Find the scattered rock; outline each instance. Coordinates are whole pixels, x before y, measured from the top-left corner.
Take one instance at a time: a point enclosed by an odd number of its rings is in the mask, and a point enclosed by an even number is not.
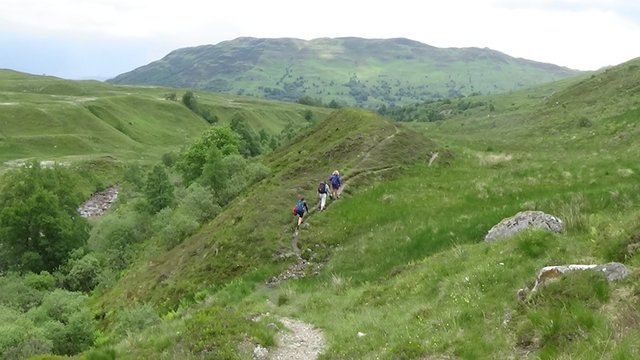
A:
[[[325,341],[323,333],[319,330],[310,325],[303,322],[286,318],[280,320],[289,331],[283,331],[279,333],[277,340],[277,346],[267,359],[273,360],[312,360],[317,359],[320,354],[323,350],[325,346]]]
[[[560,278],[564,273],[581,270],[590,270],[604,273],[606,279],[610,282],[620,280],[628,276],[630,272],[623,263],[611,262],[600,265],[591,264],[587,265],[580,265],[576,264],[552,266],[543,267],[538,273],[534,284],[530,289],[528,288],[519,289],[517,295],[519,299],[524,300],[527,296],[529,294],[538,290],[542,286],[550,281]]]
[[[253,353],[253,360],[267,360],[268,358],[268,353],[269,355],[268,349],[267,349],[259,344],[254,348]]]
[[[438,152],[434,152],[430,157],[429,161],[428,162],[428,163],[429,168],[438,157],[439,153]]]
[[[383,194],[382,201],[385,202],[391,202],[396,200],[396,196],[394,195],[389,194],[385,194],[384,196]]]
[[[504,219],[499,223],[491,228],[484,239],[485,242],[490,243],[497,240],[508,238],[521,231],[529,229],[537,229],[546,230],[559,233],[564,231],[564,223],[558,218],[540,211],[524,211],[518,213],[512,217]]]
[[[269,279],[265,284],[272,287],[279,285],[283,281],[290,279],[297,279],[305,277],[309,266],[312,266],[312,271],[314,275],[319,273],[322,265],[318,264],[313,265],[309,262],[303,258],[299,258],[297,263],[293,264],[287,269],[278,275]]]
[[[78,208],[80,215],[85,218],[103,215],[111,206],[117,199],[118,194],[118,190],[119,190],[117,186],[112,186],[104,190],[94,193],[87,201]]]

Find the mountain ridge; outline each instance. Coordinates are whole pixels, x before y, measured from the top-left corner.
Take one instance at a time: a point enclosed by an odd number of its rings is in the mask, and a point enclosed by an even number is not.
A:
[[[242,37],[212,45],[203,45],[173,50],[163,58],[106,81],[121,84],[157,85],[192,88],[290,101],[308,97],[327,103],[334,101],[342,105],[374,108],[382,104],[399,105],[441,98],[449,98],[481,93],[488,94],[511,91],[572,76],[580,72],[565,67],[513,57],[489,48],[439,48],[406,38],[368,39],[356,37],[322,38],[307,40],[292,38],[265,38]]]

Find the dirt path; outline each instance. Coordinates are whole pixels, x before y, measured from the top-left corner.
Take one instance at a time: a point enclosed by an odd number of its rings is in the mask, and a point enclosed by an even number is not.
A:
[[[313,360],[317,359],[324,349],[326,344],[324,336],[322,332],[311,325],[300,321],[288,318],[282,318],[281,321],[287,329],[279,332],[277,339],[277,347],[265,358],[269,360]],[[276,286],[282,281],[292,278],[304,277],[305,268],[310,264],[300,257],[301,252],[298,246],[299,236],[299,230],[295,229],[292,234],[291,243],[292,249],[299,259],[298,262],[282,273],[268,281],[267,285]],[[363,175],[393,170],[397,166],[380,166],[382,167],[360,169],[353,173],[350,177],[346,178],[338,193],[341,194],[350,181]],[[395,132],[384,139],[364,154],[358,164],[362,164],[369,156],[372,150],[384,143],[390,140],[399,133],[399,129],[395,125]],[[309,216],[316,211],[314,205],[307,216]],[[261,357],[256,357],[254,353],[254,359],[261,359]],[[327,203],[327,209],[329,205],[332,201]]]
[[[325,339],[323,333],[311,325],[297,320],[282,317],[281,321],[287,329],[283,329],[278,335],[277,340],[277,346],[274,350],[268,357],[269,360],[312,360],[317,359],[320,354],[323,350],[325,346]]]

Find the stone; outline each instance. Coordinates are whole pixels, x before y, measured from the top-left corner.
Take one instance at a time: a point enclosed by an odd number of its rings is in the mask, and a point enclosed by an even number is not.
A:
[[[557,233],[563,232],[565,228],[564,223],[558,218],[540,211],[524,211],[518,213],[512,217],[504,219],[489,230],[484,239],[487,244],[497,240],[509,238],[510,237],[521,231],[529,229],[536,229],[545,230]]]
[[[532,288],[519,289],[517,295],[520,300],[524,300],[529,294],[536,291],[547,282],[560,278],[563,274],[574,271],[581,271],[588,270],[602,272],[609,282],[621,280],[628,276],[630,272],[628,268],[623,264],[614,262],[599,265],[593,264],[575,264],[567,265],[547,266],[542,268],[538,273],[534,284]]]

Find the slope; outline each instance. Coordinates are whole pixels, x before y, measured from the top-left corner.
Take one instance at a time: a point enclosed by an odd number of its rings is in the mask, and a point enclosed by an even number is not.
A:
[[[26,158],[35,158],[66,161],[100,157],[142,161],[157,160],[161,154],[174,151],[189,143],[208,126],[206,121],[185,107],[178,99],[184,91],[154,87],[115,86],[95,81],[73,81],[43,76],[36,76],[2,69],[0,78],[0,162],[21,161]],[[323,119],[331,109],[309,107],[297,104],[262,101],[244,97],[219,95],[204,92],[196,94],[200,105],[211,112],[222,122],[229,122],[235,115],[244,118],[256,132],[263,130],[269,135],[277,135],[285,128],[307,124],[305,112],[310,112],[313,120]]]
[[[338,168],[345,174],[349,189],[358,189],[382,177],[391,175],[403,165],[425,156],[432,146],[425,138],[363,110],[339,110],[310,130],[308,134],[269,155],[265,161],[271,170],[270,176],[254,186],[243,196],[226,207],[225,211],[185,242],[147,263],[141,264],[126,275],[112,291],[101,298],[102,308],[125,305],[128,299],[152,303],[163,309],[173,308],[186,299],[193,299],[196,293],[218,287],[245,276],[266,280],[290,264],[292,260],[291,236],[293,223],[289,209],[299,196],[305,196],[313,207],[318,182],[326,177],[334,168]],[[314,256],[320,261],[327,252],[320,252]]]
[[[340,244],[322,272],[316,277],[288,283],[275,290],[260,289],[245,298],[246,308],[301,318],[324,330],[329,346],[322,359],[402,359],[441,358],[445,359],[520,358],[566,359],[574,358],[597,359],[637,358],[640,351],[634,340],[640,333],[638,318],[638,272],[639,194],[637,157],[640,146],[629,137],[639,131],[637,83],[626,79],[637,76],[635,61],[595,75],[585,83],[568,83],[532,100],[531,93],[490,98],[497,105],[495,112],[460,113],[439,124],[416,124],[451,152],[454,158],[431,167],[419,163],[394,180],[378,183],[330,209],[321,221],[331,226],[316,227],[306,240],[310,245],[327,243]],[[628,280],[609,284],[596,274],[583,273],[568,277],[525,302],[519,302],[515,293],[532,281],[538,269],[548,265],[605,263],[618,260],[635,269]],[[488,245],[481,241],[491,226],[521,210],[541,210],[564,219],[568,231],[560,235],[529,231],[505,242]],[[549,99],[564,99],[569,110],[549,113]],[[593,125],[586,127],[574,121],[574,116],[588,116]],[[596,99],[585,113],[581,102]],[[265,298],[279,305],[261,307]]]
[[[640,145],[627,136],[640,130],[635,83],[624,81],[633,62],[593,76],[591,86],[568,84],[533,99],[525,93],[492,99],[499,105],[494,112],[460,113],[440,123],[415,124],[411,127],[439,140],[439,146],[410,145],[397,153],[406,165],[392,176],[359,183],[324,213],[314,214],[301,234],[306,259],[324,264],[316,276],[288,281],[272,288],[261,285],[265,278],[292,261],[275,256],[272,267],[263,266],[257,257],[252,259],[252,273],[210,289],[196,284],[210,284],[222,274],[224,257],[229,257],[228,270],[265,251],[261,239],[278,239],[265,253],[287,253],[290,227],[285,214],[265,215],[263,209],[288,208],[289,198],[314,189],[315,179],[333,167],[323,156],[346,153],[344,168],[355,174],[360,169],[382,169],[399,158],[387,151],[348,150],[360,141],[351,131],[341,137],[340,112],[306,138],[269,158],[274,174],[237,202],[205,231],[215,234],[207,245],[195,243],[198,236],[163,260],[165,278],[158,276],[160,266],[140,267],[157,275],[145,276],[143,270],[127,278],[129,298],[167,302],[157,294],[178,288],[186,273],[198,274],[185,264],[201,269],[208,263],[210,272],[182,289],[184,293],[201,289],[195,305],[186,300],[174,319],[151,328],[117,347],[125,357],[178,356],[182,358],[223,357],[222,349],[236,350],[231,358],[251,359],[251,344],[266,344],[279,316],[302,319],[324,330],[328,345],[320,359],[474,359],[487,358],[598,359],[632,359],[640,356],[637,338],[640,334],[638,273],[635,269],[627,280],[608,284],[597,274],[581,273],[562,279],[524,303],[517,300],[516,291],[531,282],[537,270],[546,265],[619,261],[633,268],[640,264],[639,168],[637,158]],[[490,245],[481,241],[492,225],[521,210],[541,210],[564,219],[566,233],[525,232],[512,239]],[[597,98],[597,94],[610,94],[620,100],[604,97],[591,105],[591,128],[574,123],[571,112],[557,112],[544,117],[551,96],[579,103],[581,99]],[[391,128],[378,128],[375,140],[385,148],[400,138]],[[439,150],[440,157],[429,167],[421,154],[408,157],[416,151]],[[365,113],[357,112],[342,120],[351,127],[351,119]],[[555,123],[559,130],[540,136]],[[296,181],[298,175],[308,178],[307,182]],[[223,236],[233,237],[233,241],[221,242]],[[606,81],[614,73],[621,77]],[[579,90],[580,98],[569,95]],[[330,144],[337,136],[342,142]]]
[[[216,44],[175,50],[162,59],[118,76],[108,82],[120,84],[144,84],[196,88],[235,94],[243,94],[281,100],[296,100],[302,97],[310,97],[328,103],[333,101],[351,106],[355,105],[373,108],[383,104],[399,105],[432,99],[465,96],[476,93],[490,94],[516,90],[574,75],[579,72],[553,65],[515,58],[490,49],[468,48],[438,48],[407,39],[322,38],[309,41],[287,38],[275,39],[240,38]]]

